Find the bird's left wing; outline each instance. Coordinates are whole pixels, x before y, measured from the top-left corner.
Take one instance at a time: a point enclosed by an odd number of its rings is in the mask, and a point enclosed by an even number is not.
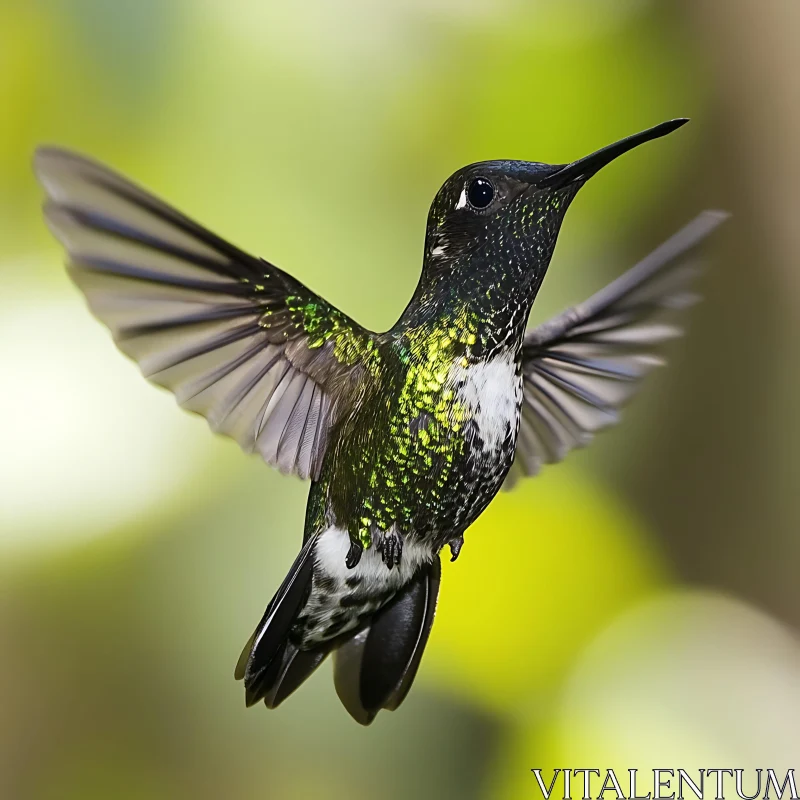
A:
[[[155,197],[101,165],[62,149],[40,148],[35,155],[35,171],[47,194],[45,217],[52,231],[69,252],[69,274],[85,295],[94,314],[109,327],[119,348],[137,362],[146,378],[173,391],[182,407],[206,416],[212,429],[233,437],[247,452],[258,451],[266,462],[302,477],[316,476],[341,393],[357,379],[360,366],[375,346],[374,336],[282,270],[231,245]]]
[[[681,310],[697,298],[688,289],[699,268],[691,260],[691,251],[728,216],[724,213],[707,210],[626,273],[588,299],[529,332],[523,341],[522,360],[524,386],[521,420],[515,460],[505,485],[509,489],[520,477],[537,474],[542,464],[561,461],[571,449],[588,445],[596,431],[618,422],[620,407],[633,395],[647,371],[664,362],[658,352],[663,341],[681,334],[676,318]]]

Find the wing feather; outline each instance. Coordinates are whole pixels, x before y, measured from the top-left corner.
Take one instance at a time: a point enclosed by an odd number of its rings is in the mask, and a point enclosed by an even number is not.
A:
[[[246,452],[258,451],[268,463],[307,478],[319,471],[338,392],[358,376],[359,363],[344,363],[335,357],[337,343],[344,342],[349,353],[372,346],[372,335],[280,269],[237,248],[132,183],[95,162],[61,149],[43,148],[36,151],[35,170],[48,195],[43,209],[47,223],[69,253],[68,272],[86,297],[92,312],[109,327],[119,348],[137,362],[146,378],[174,392],[181,407],[205,415],[212,429],[235,438]],[[306,317],[307,308],[314,311],[313,325]]]
[[[728,215],[707,210],[634,267],[587,300],[527,333],[523,346],[523,405],[515,462],[505,485],[512,486],[521,476],[537,474],[542,464],[561,461],[570,450],[587,445],[596,432],[618,422],[621,408],[637,390],[642,378],[654,367],[664,363],[659,351],[661,344],[683,333],[676,316],[698,298],[689,288],[699,270],[689,255]]]

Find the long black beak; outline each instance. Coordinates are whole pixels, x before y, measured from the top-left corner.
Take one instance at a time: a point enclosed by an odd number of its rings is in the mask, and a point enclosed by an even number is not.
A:
[[[549,188],[559,188],[577,180],[586,180],[619,156],[644,143],[664,136],[681,127],[690,120],[686,118],[678,118],[660,124],[644,131],[634,134],[567,165],[541,180],[537,181],[538,186]]]

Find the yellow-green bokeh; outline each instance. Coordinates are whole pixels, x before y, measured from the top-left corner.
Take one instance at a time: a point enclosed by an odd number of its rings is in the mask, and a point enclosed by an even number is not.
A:
[[[777,129],[791,141],[794,101],[769,77],[774,48],[765,44],[755,65],[724,69],[760,43],[722,3],[673,4],[654,0],[305,0],[296,4],[259,0],[5,0],[0,6],[0,614],[0,796],[12,800],[210,798],[536,798],[530,767],[650,767],[661,753],[691,766],[693,752],[721,761],[770,752],[745,736],[732,747],[723,726],[704,723],[738,694],[761,698],[791,744],[793,649],[768,616],[683,593],[684,583],[730,587],[791,621],[796,603],[789,573],[796,553],[790,441],[797,425],[767,402],[773,373],[789,382],[797,360],[785,345],[798,301],[785,284],[767,286],[774,231],[765,205],[758,154],[778,149]],[[402,311],[418,277],[427,206],[445,177],[465,163],[486,158],[568,161],[626,134],[675,116],[694,118],[679,134],[630,154],[593,180],[575,200],[533,316],[537,321],[598,289],[708,203],[733,207],[740,238],[705,284],[708,300],[692,317],[692,337],[668,372],[649,383],[622,426],[497,500],[469,532],[459,562],[445,565],[438,618],[415,687],[402,708],[362,731],[340,709],[328,664],[277,712],[245,708],[231,673],[237,654],[296,553],[303,523],[305,487],[247,457],[142,379],[87,313],[61,266],[62,256],[43,226],[30,154],[43,141],[73,147],[109,163],[236,244],[278,263],[368,327],[385,330]],[[718,699],[695,721],[668,715],[657,697],[686,688]],[[680,660],[685,622],[707,614],[716,657]],[[774,103],[757,130],[745,90],[757,78]],[[758,705],[751,702],[742,718],[757,731]],[[637,710],[661,723],[644,727]]]
[[[625,607],[653,591],[668,579],[641,523],[617,499],[576,470],[548,470],[536,480],[500,495],[467,534],[461,557],[452,567],[444,566],[442,593],[426,665],[433,681],[493,710],[514,715],[526,707],[547,705],[560,677],[596,632]]]

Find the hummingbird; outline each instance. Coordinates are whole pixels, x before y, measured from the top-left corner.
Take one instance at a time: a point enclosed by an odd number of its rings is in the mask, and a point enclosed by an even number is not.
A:
[[[457,170],[440,188],[429,209],[420,282],[397,322],[384,333],[369,331],[272,262],[250,255],[104,166],[66,150],[44,146],[35,153],[35,171],[45,191],[44,217],[68,253],[67,269],[96,317],[109,328],[119,349],[136,362],[147,379],[173,392],[182,408],[204,415],[213,431],[227,435],[280,470],[310,481],[302,548],[242,652],[234,673],[244,684],[246,705],[279,706],[332,653],[335,690],[356,722],[369,725],[381,709],[394,710],[404,701],[416,676],[435,616],[444,546],[456,560],[467,530],[500,490],[589,443],[597,431],[613,424],[649,369],[662,363],[661,344],[681,332],[677,316],[693,300],[694,250],[726,215],[708,210],[609,285],[579,304],[526,333],[529,314],[550,263],[565,213],[581,187],[604,166],[639,145],[671,133],[688,121],[681,117],[642,131],[568,164],[502,160],[478,162]]]

